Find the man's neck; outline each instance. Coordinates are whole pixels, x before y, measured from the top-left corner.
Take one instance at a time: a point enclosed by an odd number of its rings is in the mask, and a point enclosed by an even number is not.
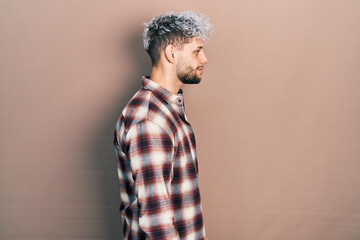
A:
[[[153,67],[151,73],[150,79],[158,84],[164,88],[175,94],[177,94],[182,86],[183,85],[182,83],[175,74],[170,71],[168,71],[163,68]]]

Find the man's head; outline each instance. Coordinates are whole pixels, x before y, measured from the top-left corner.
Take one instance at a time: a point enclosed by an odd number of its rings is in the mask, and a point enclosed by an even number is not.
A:
[[[175,13],[171,12],[154,17],[151,21],[145,24],[144,36],[144,46],[152,61],[152,66],[157,66],[164,52],[166,58],[171,62],[175,52],[176,52],[176,61],[174,61],[178,78],[184,83],[200,83],[203,66],[207,61],[206,57],[202,50],[204,40],[208,40],[213,31],[213,26],[208,18],[204,17],[202,14],[189,11],[185,11],[183,12]]]

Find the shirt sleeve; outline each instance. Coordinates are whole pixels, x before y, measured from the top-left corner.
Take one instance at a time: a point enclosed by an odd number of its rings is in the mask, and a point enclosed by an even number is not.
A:
[[[146,239],[158,239],[171,240],[180,239],[177,231],[174,225],[174,211],[172,202],[170,196],[170,184],[173,166],[172,157],[174,150],[173,142],[165,130],[158,125],[150,121],[142,121],[133,126],[127,134],[126,138],[128,153],[131,165],[133,177],[135,184],[135,190],[138,200],[140,211],[139,222],[140,228],[146,233]]]

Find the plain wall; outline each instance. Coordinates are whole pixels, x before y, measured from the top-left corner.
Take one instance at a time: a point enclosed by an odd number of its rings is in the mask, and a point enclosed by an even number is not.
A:
[[[187,115],[195,131],[200,170],[200,181],[207,234],[211,240],[321,240],[360,240],[360,0],[291,0],[155,1],[94,1],[0,0],[0,229],[0,239],[121,239],[116,160],[112,143],[114,125],[124,105],[141,85],[141,76],[150,74],[150,61],[143,48],[142,37],[143,23],[162,12],[188,10],[200,11],[211,18],[216,28],[215,36],[204,46],[208,61],[201,85],[184,87]]]

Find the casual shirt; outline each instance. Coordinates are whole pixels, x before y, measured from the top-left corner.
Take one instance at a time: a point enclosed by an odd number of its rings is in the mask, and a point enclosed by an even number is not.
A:
[[[124,239],[177,239],[200,240],[204,239],[205,233],[198,182],[198,168],[194,133],[185,115],[182,91],[180,90],[178,94],[174,94],[148,78],[143,77],[142,87],[133,97],[125,107],[117,123],[114,140],[115,148],[118,159],[118,172],[120,191],[120,210],[122,217]]]

